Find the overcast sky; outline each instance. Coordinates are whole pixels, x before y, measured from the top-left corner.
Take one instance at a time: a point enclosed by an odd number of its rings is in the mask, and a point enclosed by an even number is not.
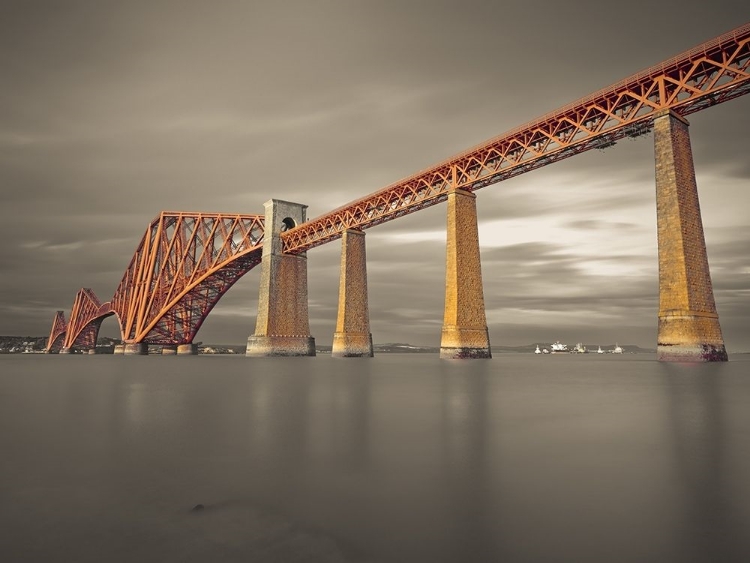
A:
[[[745,0],[592,2],[455,0],[213,1],[5,1],[0,6],[0,266],[0,335],[48,335],[55,310],[70,310],[77,289],[90,286],[103,302],[111,298],[148,223],[162,210],[260,213],[270,197],[307,204],[310,219],[374,191],[485,140],[750,21],[750,5]],[[635,344],[655,349],[658,296],[653,140],[651,135],[592,152],[477,191],[485,298],[492,345],[512,345],[551,341]],[[721,324],[729,351],[750,351],[750,95],[689,116],[710,266]],[[374,341],[438,345],[443,316],[446,205],[440,205],[366,231],[371,320]],[[255,330],[259,275],[257,267],[224,296],[199,332],[196,341],[240,344]],[[308,252],[311,330],[319,344],[330,344],[335,326],[340,240]],[[111,317],[102,326],[102,335],[119,336],[117,322]]]

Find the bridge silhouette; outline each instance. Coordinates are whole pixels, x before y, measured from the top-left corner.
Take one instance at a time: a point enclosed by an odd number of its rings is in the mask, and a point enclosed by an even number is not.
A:
[[[89,288],[79,290],[68,320],[57,310],[47,345],[47,352],[93,351],[103,318],[117,316],[123,343],[115,351],[130,354],[146,354],[149,344],[162,346],[163,353],[197,354],[194,338],[208,314],[228,289],[255,266],[262,264],[256,331],[248,339],[247,356],[315,355],[315,346],[309,328],[307,297],[307,250],[341,238],[342,250],[339,308],[332,354],[339,356],[371,356],[364,230],[442,202],[448,202],[445,316],[441,340],[441,358],[485,358],[491,356],[483,299],[475,195],[474,191],[595,148],[607,148],[624,138],[654,133],[659,267],[658,358],[665,361],[724,361],[727,357],[715,305],[707,259],[686,116],[750,92],[750,23],[727,33],[534,120],[398,182],[308,221],[305,205],[272,199],[266,203],[264,215],[162,212],[149,225],[111,300],[102,304]]]

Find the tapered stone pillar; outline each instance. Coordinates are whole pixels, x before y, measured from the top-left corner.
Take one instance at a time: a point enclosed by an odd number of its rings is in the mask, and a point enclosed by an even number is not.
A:
[[[446,281],[445,310],[441,341],[440,357],[446,359],[471,358],[491,358],[491,352],[484,305],[476,208],[476,196],[472,193],[461,190],[454,190],[448,196]]]
[[[659,300],[657,358],[662,361],[724,361],[728,360],[716,309],[708,263],[687,121],[670,111],[655,118],[654,125],[659,271]]]
[[[310,334],[308,311],[307,266],[306,252],[298,255],[283,254],[280,232],[305,222],[307,206],[278,200],[271,200],[265,203],[265,223],[258,311],[255,333],[248,338],[246,355],[255,357],[276,356],[315,356],[315,340]]]
[[[373,357],[372,337],[370,331],[367,286],[365,236],[363,231],[349,229],[344,232],[342,238],[342,251],[339,296],[337,323],[333,339],[332,356],[339,357]]]

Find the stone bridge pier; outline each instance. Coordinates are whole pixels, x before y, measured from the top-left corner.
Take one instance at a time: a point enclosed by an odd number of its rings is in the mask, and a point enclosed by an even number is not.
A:
[[[660,361],[727,361],[727,355],[716,309],[708,263],[687,120],[672,112],[665,111],[655,117],[654,128],[659,275],[659,302],[657,356]]]
[[[448,198],[445,308],[441,339],[440,357],[444,359],[491,358],[491,352],[484,304],[477,222],[476,195],[464,190],[457,189],[450,192]]]
[[[366,264],[365,233],[359,230],[349,229],[342,234],[342,250],[339,297],[336,331],[333,339],[332,356],[339,357],[373,357],[372,336],[370,332]]]
[[[307,264],[307,254],[283,254],[280,233],[305,222],[307,205],[272,199],[265,203],[265,230],[262,254],[260,289],[255,333],[248,338],[246,355],[252,357],[281,356],[315,356],[315,339],[310,335],[308,305]]]

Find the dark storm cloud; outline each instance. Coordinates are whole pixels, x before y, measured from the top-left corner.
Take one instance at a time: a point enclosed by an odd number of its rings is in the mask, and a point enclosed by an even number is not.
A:
[[[744,2],[632,2],[614,16],[598,2],[565,3],[414,1],[392,2],[209,2],[4,2],[0,16],[0,190],[1,333],[46,334],[55,309],[69,308],[78,287],[92,287],[103,300],[111,297],[147,225],[162,210],[263,213],[263,202],[273,197],[308,204],[310,218],[358,198],[750,20],[750,10]],[[539,241],[566,231],[601,233],[601,254],[607,254],[606,236],[653,204],[653,141],[648,137],[584,155],[477,192],[483,241],[498,222],[525,219],[536,229],[544,217],[556,234],[538,233]],[[563,240],[546,241],[551,246],[488,246],[484,255],[485,287],[493,331],[502,330],[499,317],[524,339],[532,334],[511,307],[542,311],[618,311],[622,301],[649,303],[653,290],[637,275],[612,287],[612,276],[593,276],[597,260]],[[443,291],[445,207],[441,205],[367,231],[373,333],[434,343],[442,320]],[[740,233],[718,231],[719,201],[731,197],[734,210],[747,206],[749,99],[738,99],[689,117],[704,210],[717,294],[749,286],[741,264]],[[258,273],[253,270],[224,297],[202,329],[199,340],[240,342],[253,330]],[[339,242],[309,252],[311,323],[324,342],[336,321]],[[620,264],[644,268],[636,251],[617,255]]]

